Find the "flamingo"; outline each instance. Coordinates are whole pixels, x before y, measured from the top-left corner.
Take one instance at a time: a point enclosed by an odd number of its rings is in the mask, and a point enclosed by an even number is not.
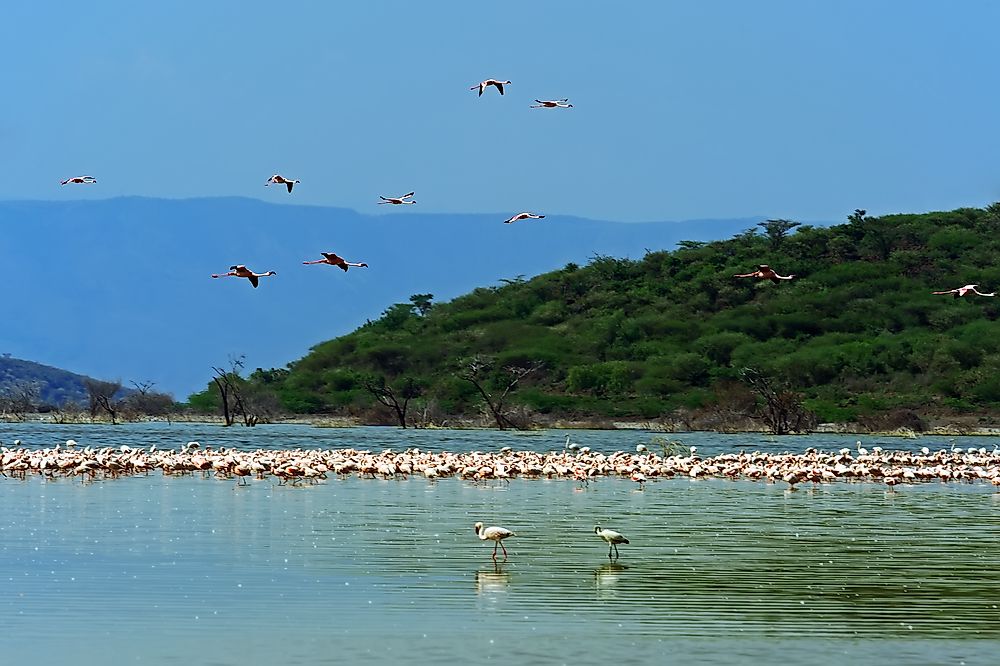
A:
[[[954,298],[959,298],[965,296],[970,293],[984,297],[995,297],[997,293],[984,293],[977,291],[978,284],[969,284],[958,288],[946,291],[936,291],[931,293],[934,295],[943,295],[952,294]]]
[[[411,204],[415,204],[416,200],[407,200],[414,196],[415,192],[410,192],[410,193],[397,197],[388,197],[380,196],[381,201],[377,204],[391,204],[396,205]]]
[[[735,274],[734,277],[741,278],[747,278],[768,279],[775,283],[779,283],[782,280],[790,280],[794,278],[794,275],[782,276],[777,273],[767,265],[759,265],[758,270],[745,274]]]
[[[369,264],[362,262],[349,262],[344,259],[335,253],[321,252],[324,258],[319,260],[301,262],[306,265],[313,264],[327,264],[341,268],[345,273],[351,267],[363,267],[367,268]]]
[[[292,180],[284,177],[278,174],[274,174],[266,181],[265,186],[269,186],[271,184],[281,185],[282,184],[286,185],[289,194],[290,192],[291,194],[294,184],[301,182],[298,180]]]
[[[496,550],[498,545],[503,551],[505,561],[508,555],[506,550],[502,543],[502,540],[516,535],[515,533],[502,527],[493,526],[485,528],[483,522],[476,522],[474,526],[476,533],[480,540],[493,540],[495,543],[492,559],[496,560]]]
[[[96,178],[90,176],[84,175],[86,176],[78,176],[69,178],[60,182],[61,185],[64,186],[68,184],[96,184],[97,182]]]
[[[501,95],[505,94],[502,86],[511,84],[511,81],[501,81],[494,79],[487,79],[476,85],[471,87],[470,90],[479,90],[479,96],[481,97],[484,91],[490,86],[495,86]]]
[[[608,554],[609,560],[612,559],[612,549],[614,549],[615,558],[619,557],[617,546],[619,544],[629,544],[629,540],[625,536],[618,532],[611,530],[604,529],[599,526],[595,526],[594,531],[602,540],[609,544],[609,550]]]
[[[540,100],[536,99],[537,105],[531,105],[530,108],[572,108],[573,104],[568,104],[568,98],[560,100]]]
[[[546,215],[539,215],[528,212],[521,212],[504,221],[504,223],[508,224],[513,223],[520,220],[531,219],[543,219]]]
[[[230,267],[230,272],[223,274],[212,274],[211,277],[216,278],[231,276],[244,278],[248,279],[254,288],[258,288],[258,278],[276,275],[276,271],[269,271],[265,273],[255,273],[249,269],[244,265],[234,265]]]

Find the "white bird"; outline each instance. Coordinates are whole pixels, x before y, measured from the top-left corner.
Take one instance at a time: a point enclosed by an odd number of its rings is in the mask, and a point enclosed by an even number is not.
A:
[[[495,542],[494,550],[492,556],[495,561],[497,545],[503,550],[504,558],[506,561],[508,553],[502,543],[502,540],[517,535],[513,532],[503,527],[493,526],[484,528],[483,522],[476,522],[474,526],[477,535],[480,540],[491,540]]]
[[[505,94],[502,86],[511,84],[511,81],[501,81],[494,79],[487,79],[476,85],[471,87],[470,90],[479,90],[479,96],[482,96],[483,92],[490,86],[495,86],[501,95]]]
[[[408,200],[414,196],[415,192],[410,192],[410,193],[397,197],[388,197],[380,196],[381,201],[377,204],[391,204],[395,205],[410,204],[415,204],[416,200]]]
[[[269,186],[270,184],[274,184],[278,185],[283,184],[287,186],[288,193],[292,193],[293,185],[300,182],[299,180],[292,180],[284,177],[278,174],[274,174],[266,181],[265,186]]]
[[[528,212],[523,212],[516,214],[503,222],[509,224],[518,221],[528,219],[543,219],[546,215],[539,215]]]
[[[560,100],[540,100],[536,99],[537,105],[531,105],[530,108],[572,108],[573,104],[568,104],[568,98]]]
[[[936,291],[931,293],[934,295],[943,295],[952,294],[954,298],[962,297],[970,293],[984,297],[995,297],[997,293],[982,293],[977,290],[978,284],[969,284],[955,289],[944,291]]]
[[[859,454],[860,455],[865,456],[869,454],[868,450],[862,447],[862,443],[860,440],[856,442],[856,447]]]
[[[614,557],[619,557],[617,546],[619,544],[629,544],[629,540],[625,536],[618,532],[611,530],[604,529],[599,526],[595,526],[594,531],[602,540],[609,544],[608,558],[612,559],[612,548],[614,551]]]
[[[67,184],[96,184],[97,182],[96,178],[89,176],[82,176],[72,177],[60,182],[60,184],[64,186]]]
[[[636,452],[639,453],[643,453],[648,451],[648,448],[643,444],[638,444],[636,447]]]

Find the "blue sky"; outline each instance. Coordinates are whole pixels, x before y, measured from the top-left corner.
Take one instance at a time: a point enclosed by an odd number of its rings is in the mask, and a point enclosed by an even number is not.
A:
[[[857,206],[877,214],[982,205],[1000,199],[997,124],[1000,3],[851,1],[530,2],[116,2],[99,0],[87,3],[22,3],[0,9],[0,49],[5,55],[0,146],[8,177],[0,183],[0,199],[64,199],[137,195],[174,198],[231,195],[377,211],[377,196],[415,191],[423,212],[516,212],[523,209],[624,221],[762,216],[837,222]],[[505,97],[469,92],[468,87],[489,76],[512,80]],[[303,180],[293,195],[262,185],[275,171]],[[535,98],[571,98],[571,110],[528,109]],[[98,186],[60,188],[57,181],[84,172],[99,178]]]

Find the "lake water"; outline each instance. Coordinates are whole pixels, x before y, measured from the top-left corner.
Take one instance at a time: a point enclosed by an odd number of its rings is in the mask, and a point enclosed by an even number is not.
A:
[[[840,483],[789,492],[781,484],[679,479],[648,484],[643,492],[628,480],[602,479],[583,490],[570,481],[522,480],[486,486],[456,479],[391,481],[332,477],[322,485],[278,486],[274,478],[237,488],[235,480],[153,475],[102,481],[0,478],[0,575],[5,579],[0,600],[0,663],[103,664],[334,664],[353,663],[466,664],[485,660],[513,664],[864,663],[997,664],[1000,647],[1000,498],[988,484],[933,484],[897,487]],[[518,434],[483,431],[402,431],[387,428],[323,429],[293,426],[224,429],[205,425],[68,426],[0,424],[0,440],[44,447],[72,437],[83,444],[176,447],[190,440],[242,448],[331,447],[490,450],[507,445],[544,451],[562,447],[565,432]],[[738,449],[787,450],[852,446],[857,437],[769,438],[763,435],[669,435],[708,454]],[[572,431],[572,440],[607,452],[648,441],[652,433]],[[865,439],[865,445],[892,448],[994,446],[990,438]],[[515,530],[519,535],[506,541],[510,559],[494,567],[491,542],[478,541],[471,525],[478,520]],[[614,564],[592,529],[598,523],[630,537]]]

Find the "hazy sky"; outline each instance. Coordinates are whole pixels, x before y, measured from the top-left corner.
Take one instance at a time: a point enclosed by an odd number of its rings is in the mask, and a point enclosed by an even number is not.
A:
[[[961,2],[815,1],[502,2],[153,2],[11,3],[0,10],[0,51],[4,56],[0,151],[8,177],[0,181],[0,199],[63,199],[128,195],[175,197],[242,195],[277,201],[291,200],[283,189],[262,187],[274,171],[303,180],[292,196],[296,203],[342,206],[375,213],[377,196],[415,191],[423,212],[514,212],[524,209],[627,221],[763,215],[838,222],[857,206],[877,214],[982,205],[1000,199],[997,128],[1000,3],[968,0]],[[479,98],[467,88],[489,76],[513,81],[502,99],[493,89]],[[571,98],[570,110],[528,109],[535,98]],[[98,177],[99,185],[59,188],[59,179],[85,173]]]

